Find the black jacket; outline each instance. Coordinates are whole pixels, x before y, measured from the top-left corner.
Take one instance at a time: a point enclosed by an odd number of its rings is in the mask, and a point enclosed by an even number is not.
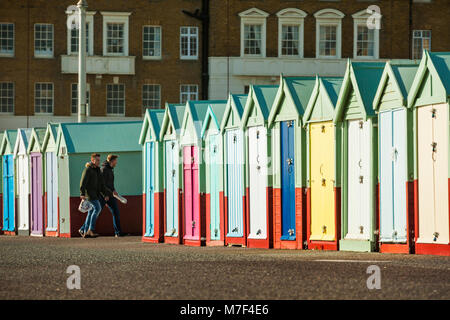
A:
[[[109,162],[108,161],[104,161],[101,168],[101,172],[105,183],[105,186],[112,192],[116,191],[115,190],[114,183],[114,169],[111,167]]]
[[[82,174],[80,184],[80,195],[86,197],[89,201],[95,200],[99,200],[100,196],[112,196],[111,190],[106,187],[99,167],[94,167],[91,163],[87,163],[85,168]]]

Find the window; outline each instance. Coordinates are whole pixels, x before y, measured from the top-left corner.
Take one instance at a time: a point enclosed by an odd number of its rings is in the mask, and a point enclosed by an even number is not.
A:
[[[14,24],[12,23],[0,23],[0,56],[14,56]]]
[[[0,113],[13,113],[14,111],[14,83],[12,82],[0,82]]]
[[[298,9],[292,8],[288,8],[282,10],[277,13],[279,28],[278,27],[279,37],[279,43],[278,52],[279,56],[288,57],[303,57],[303,26],[304,18],[308,15],[303,11]]]
[[[341,21],[344,16],[343,12],[333,9],[322,9],[315,13],[314,16],[316,19],[316,58],[341,58]]]
[[[161,101],[160,94],[160,85],[156,84],[144,84],[143,87],[143,94],[142,98],[144,113],[145,109],[149,108],[153,109],[158,108],[160,108]]]
[[[241,56],[250,56],[265,57],[266,53],[266,19],[269,14],[265,12],[256,8],[252,8],[243,12],[239,13],[241,20]]]
[[[36,83],[35,86],[35,113],[53,113],[53,83]]]
[[[371,15],[364,10],[362,10],[352,15],[354,22],[354,52],[353,54],[354,58],[358,58],[379,59],[379,29],[368,29],[367,22]],[[379,20],[382,16],[379,14]]]
[[[414,30],[413,33],[413,49],[412,58],[415,59],[421,59],[422,57],[423,50],[431,50],[431,31],[429,30]]]
[[[128,56],[129,40],[129,12],[100,12],[103,16],[103,55],[108,56]]]
[[[95,12],[90,11],[86,13],[86,51],[89,56],[94,54],[93,42],[94,34],[94,21],[93,17]],[[67,32],[68,40],[67,38],[68,43],[67,50],[68,54],[77,55],[78,53],[79,29],[74,27],[75,28],[68,28],[68,34]],[[66,14],[70,15],[73,14],[72,11],[66,11]]]
[[[198,59],[198,27],[181,27],[180,32],[180,59]]]
[[[196,85],[181,85],[180,90],[180,103],[185,103],[189,100],[194,100],[194,101],[198,99],[198,86]]]
[[[34,30],[35,32],[35,57],[53,57],[53,24],[35,24]]]
[[[161,26],[143,26],[143,57],[148,59],[155,58],[153,59],[161,58]]]
[[[71,86],[71,110],[72,114],[77,114],[78,112],[78,83],[72,83]],[[87,106],[89,109],[90,101],[90,86],[91,85],[87,84],[86,89],[86,100]]]
[[[107,84],[107,114],[114,115],[125,115],[125,84]]]

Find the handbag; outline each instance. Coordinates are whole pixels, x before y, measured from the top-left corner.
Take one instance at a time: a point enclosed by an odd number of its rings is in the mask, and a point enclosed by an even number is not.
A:
[[[82,200],[80,203],[78,210],[83,213],[87,213],[89,211],[94,208],[94,207],[90,201],[86,200]]]

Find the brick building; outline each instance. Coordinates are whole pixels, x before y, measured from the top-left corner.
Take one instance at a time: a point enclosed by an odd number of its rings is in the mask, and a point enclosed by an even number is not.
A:
[[[88,100],[91,119],[104,120],[131,118],[141,118],[145,107],[164,107],[164,101],[176,102],[188,98],[198,98],[201,94],[201,22],[185,14],[181,10],[193,12],[201,6],[201,0],[139,0],[134,1],[114,0],[88,0],[87,29],[87,64]],[[75,121],[77,109],[77,52],[78,48],[77,31],[67,28],[67,19],[72,12],[68,6],[77,4],[78,0],[1,0],[0,5],[0,129],[34,126],[41,126],[49,120],[58,121]]]
[[[245,92],[250,84],[271,84],[278,83],[280,73],[289,76],[313,75],[317,73],[323,75],[343,75],[347,58],[366,60],[403,59],[420,59],[423,48],[435,51],[450,51],[450,35],[447,21],[450,14],[450,0],[380,0],[376,1],[362,0],[262,0],[256,1],[242,0],[211,1],[210,15],[211,17],[209,59],[209,98],[223,98],[228,92],[239,93]],[[375,13],[369,14],[365,10],[371,5],[377,5],[380,10],[380,30],[368,30],[366,20]]]

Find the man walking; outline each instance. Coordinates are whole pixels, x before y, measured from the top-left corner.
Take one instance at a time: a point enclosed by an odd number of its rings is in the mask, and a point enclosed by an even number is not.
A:
[[[113,196],[107,199],[100,198],[100,202],[102,210],[106,203],[113,217],[113,222],[115,237],[120,237],[125,235],[121,232],[120,219],[120,213],[117,202],[116,198],[114,196],[117,196],[118,194],[115,189],[114,184],[114,168],[116,167],[118,160],[118,156],[111,154],[107,156],[107,160],[103,162],[101,170],[103,178],[105,182],[105,186],[112,192]]]
[[[107,201],[112,192],[106,188],[99,166],[100,164],[100,154],[95,153],[91,155],[91,161],[87,163],[81,177],[80,186],[80,195],[81,199],[90,201],[94,208],[88,211],[87,216],[83,225],[80,229],[79,232],[82,237],[95,237],[99,236],[95,232],[96,219],[101,211],[102,207],[99,200],[102,199],[102,195]]]

